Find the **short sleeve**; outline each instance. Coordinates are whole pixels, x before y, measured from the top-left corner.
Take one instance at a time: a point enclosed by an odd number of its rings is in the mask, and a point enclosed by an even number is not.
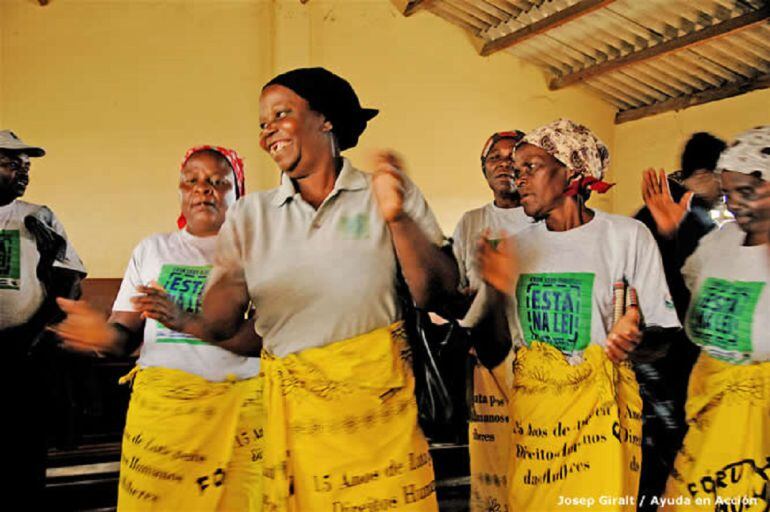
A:
[[[468,239],[466,240],[465,228],[467,217],[467,215],[463,215],[456,227],[452,239],[452,248],[454,256],[458,266],[460,280],[459,287],[461,289],[469,287],[468,272],[470,265],[466,260],[467,248]]]
[[[707,262],[707,254],[718,253],[724,250],[720,245],[731,239],[731,230],[741,228],[736,228],[732,223],[728,223],[719,228],[712,230],[698,241],[698,245],[689,258],[686,259],[682,268],[682,275],[684,282],[691,294],[695,293],[698,285],[698,278]],[[736,241],[740,241],[743,237],[742,232],[735,235]]]
[[[664,327],[680,327],[675,307],[666,282],[660,253],[653,237],[649,230],[641,222],[636,222],[637,226],[636,235],[636,251],[634,262],[633,275],[629,277],[629,284],[637,290],[640,308],[646,325]]]
[[[225,220],[217,236],[217,243],[213,266],[206,285],[207,289],[215,284],[225,280],[230,284],[242,284],[246,287],[244,264],[243,223],[242,217],[245,205],[243,198],[237,202],[229,209]]]
[[[420,227],[426,235],[430,241],[439,246],[443,246],[448,243],[433,213],[421,192],[409,178],[405,176],[404,210]]]
[[[685,284],[692,295],[695,291],[694,288],[697,282],[697,278],[703,266],[703,261],[702,256],[703,252],[702,243],[686,260],[682,268],[682,274]]]
[[[134,312],[135,310],[131,302],[131,298],[138,295],[136,290],[137,286],[144,284],[141,273],[143,265],[146,241],[142,241],[134,250],[131,257],[125,272],[117,295],[112,308],[113,311],[123,311]]]
[[[50,227],[59,235],[63,238],[66,244],[64,251],[56,259],[53,264],[54,267],[63,268],[86,274],[86,269],[83,263],[72,244],[68,238],[65,230],[62,224],[53,212],[46,207],[44,207],[50,214]]]

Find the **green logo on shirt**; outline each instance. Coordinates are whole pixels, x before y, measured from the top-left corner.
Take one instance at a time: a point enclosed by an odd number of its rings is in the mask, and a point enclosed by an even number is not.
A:
[[[212,266],[190,266],[170,264],[164,264],[161,269],[158,282],[182,309],[191,313],[200,312],[202,293]],[[185,334],[170,330],[159,323],[156,343],[172,343],[205,344],[205,342]]]
[[[21,257],[20,238],[20,234],[19,230],[0,230],[0,289],[20,290],[20,263]]]
[[[338,225],[338,232],[346,239],[364,239],[369,237],[369,218],[367,214],[362,213],[352,216],[343,215],[340,219]]]
[[[752,326],[757,302],[765,284],[764,282],[731,281],[717,278],[707,278],[702,285],[695,300],[692,304],[688,324],[692,338],[698,344],[710,348],[709,352],[715,357],[732,362],[738,362],[748,359],[752,351]]]
[[[584,350],[591,342],[592,296],[594,273],[543,273],[541,274],[524,274],[520,276],[517,287],[518,314],[522,328],[522,334],[528,344],[534,341],[539,341],[549,343],[564,353],[571,353]]]

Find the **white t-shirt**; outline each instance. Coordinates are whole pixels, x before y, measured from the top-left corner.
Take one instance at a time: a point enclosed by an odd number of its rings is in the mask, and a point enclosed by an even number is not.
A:
[[[630,218],[596,211],[593,219],[582,226],[563,232],[549,231],[544,221],[536,224],[514,235],[519,258],[520,272],[509,318],[514,318],[512,328],[515,346],[528,345],[532,340],[550,343],[567,355],[578,355],[591,344],[605,346],[607,336],[613,326],[613,285],[624,280],[637,290],[640,309],[646,326],[680,327],[664,276],[661,257],[652,235],[642,223]]]
[[[379,213],[371,188],[371,176],[356,169],[346,159],[331,193],[317,210],[302,199],[290,180],[284,178],[278,188],[245,196],[232,207],[220,232],[216,266],[209,281],[214,282],[222,275],[244,282],[256,310],[256,328],[267,350],[279,357],[353,337],[387,326],[402,318],[396,287],[397,260],[389,229]],[[438,245],[444,242],[444,237],[433,214],[416,186],[408,179],[405,185],[404,209],[432,242]]]
[[[453,237],[453,252],[458,264],[460,279],[460,289],[469,288],[472,292],[476,292],[480,289],[482,282],[474,262],[475,258],[477,243],[482,232],[486,229],[490,229],[494,238],[504,231],[508,237],[532,225],[534,221],[524,213],[523,208],[502,208],[495,206],[493,201],[482,207],[464,213],[455,229]],[[467,313],[460,323],[466,326],[472,326],[477,322],[482,312],[484,302],[481,294],[476,296]]]
[[[85,274],[85,269],[73,246],[69,242],[65,230],[54,214],[46,206],[31,204],[20,200],[16,200],[0,208],[0,329],[14,327],[24,324],[35,314],[45,298],[45,290],[37,275],[37,268],[40,258],[35,238],[24,224],[24,218],[33,214],[66,241],[65,251],[54,261],[53,266],[69,269]]]
[[[696,251],[687,259],[682,271],[692,297],[685,323],[688,336],[713,357],[736,364],[770,361],[770,252],[766,245],[748,247],[743,245],[745,234],[735,222],[729,222],[702,238]]]
[[[196,313],[199,309],[203,290],[210,271],[216,246],[216,237],[198,237],[191,235],[186,229],[171,233],[157,234],[144,239],[134,250],[113,306],[113,311],[135,311],[129,299],[138,295],[135,287],[157,281],[186,310]],[[145,323],[144,338],[138,363],[142,367],[161,367],[185,371],[215,382],[226,380],[229,374],[243,380],[259,373],[259,359],[238,355],[185,334],[170,330],[155,320],[147,319]]]

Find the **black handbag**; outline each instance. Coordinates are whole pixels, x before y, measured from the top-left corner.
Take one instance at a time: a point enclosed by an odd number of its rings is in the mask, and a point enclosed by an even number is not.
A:
[[[455,321],[439,326],[434,325],[426,311],[416,308],[413,302],[406,283],[399,269],[397,290],[402,309],[405,330],[410,344],[412,365],[415,378],[415,393],[418,410],[418,422],[428,438],[435,441],[458,441],[467,436],[466,373],[469,344],[469,340],[464,330]]]

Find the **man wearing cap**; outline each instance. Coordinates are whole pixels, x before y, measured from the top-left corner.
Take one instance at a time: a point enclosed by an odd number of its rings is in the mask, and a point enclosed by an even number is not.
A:
[[[490,236],[497,237],[513,234],[530,225],[532,221],[520,207],[520,198],[515,185],[514,156],[515,146],[524,136],[523,132],[516,130],[494,133],[486,142],[481,155],[482,172],[493,195],[493,201],[481,207],[465,212],[458,224],[453,235],[453,251],[459,267],[460,285],[467,311],[462,311],[463,318],[460,323],[467,327],[474,327],[482,308],[483,297],[476,294],[480,287],[481,280],[474,264],[477,241],[487,229],[491,232]],[[469,445],[471,464],[471,511],[496,510],[504,505],[507,499],[506,473],[510,443],[505,431],[510,430],[505,395],[492,370],[485,367],[483,362],[475,358],[473,381],[473,405],[469,425]],[[500,372],[505,365],[500,365],[495,370]]]
[[[60,313],[54,297],[76,297],[79,293],[79,283],[86,273],[84,266],[67,238],[64,228],[49,208],[19,200],[26,190],[29,181],[30,157],[41,157],[46,153],[42,148],[28,145],[11,131],[3,129],[0,133],[0,334],[5,362],[1,380],[7,399],[6,406],[12,420],[6,422],[10,437],[6,441],[6,466],[12,468],[9,481],[5,481],[6,488],[24,497],[25,503],[41,499],[45,481],[46,439],[45,430],[45,382],[39,353],[45,329]]]

